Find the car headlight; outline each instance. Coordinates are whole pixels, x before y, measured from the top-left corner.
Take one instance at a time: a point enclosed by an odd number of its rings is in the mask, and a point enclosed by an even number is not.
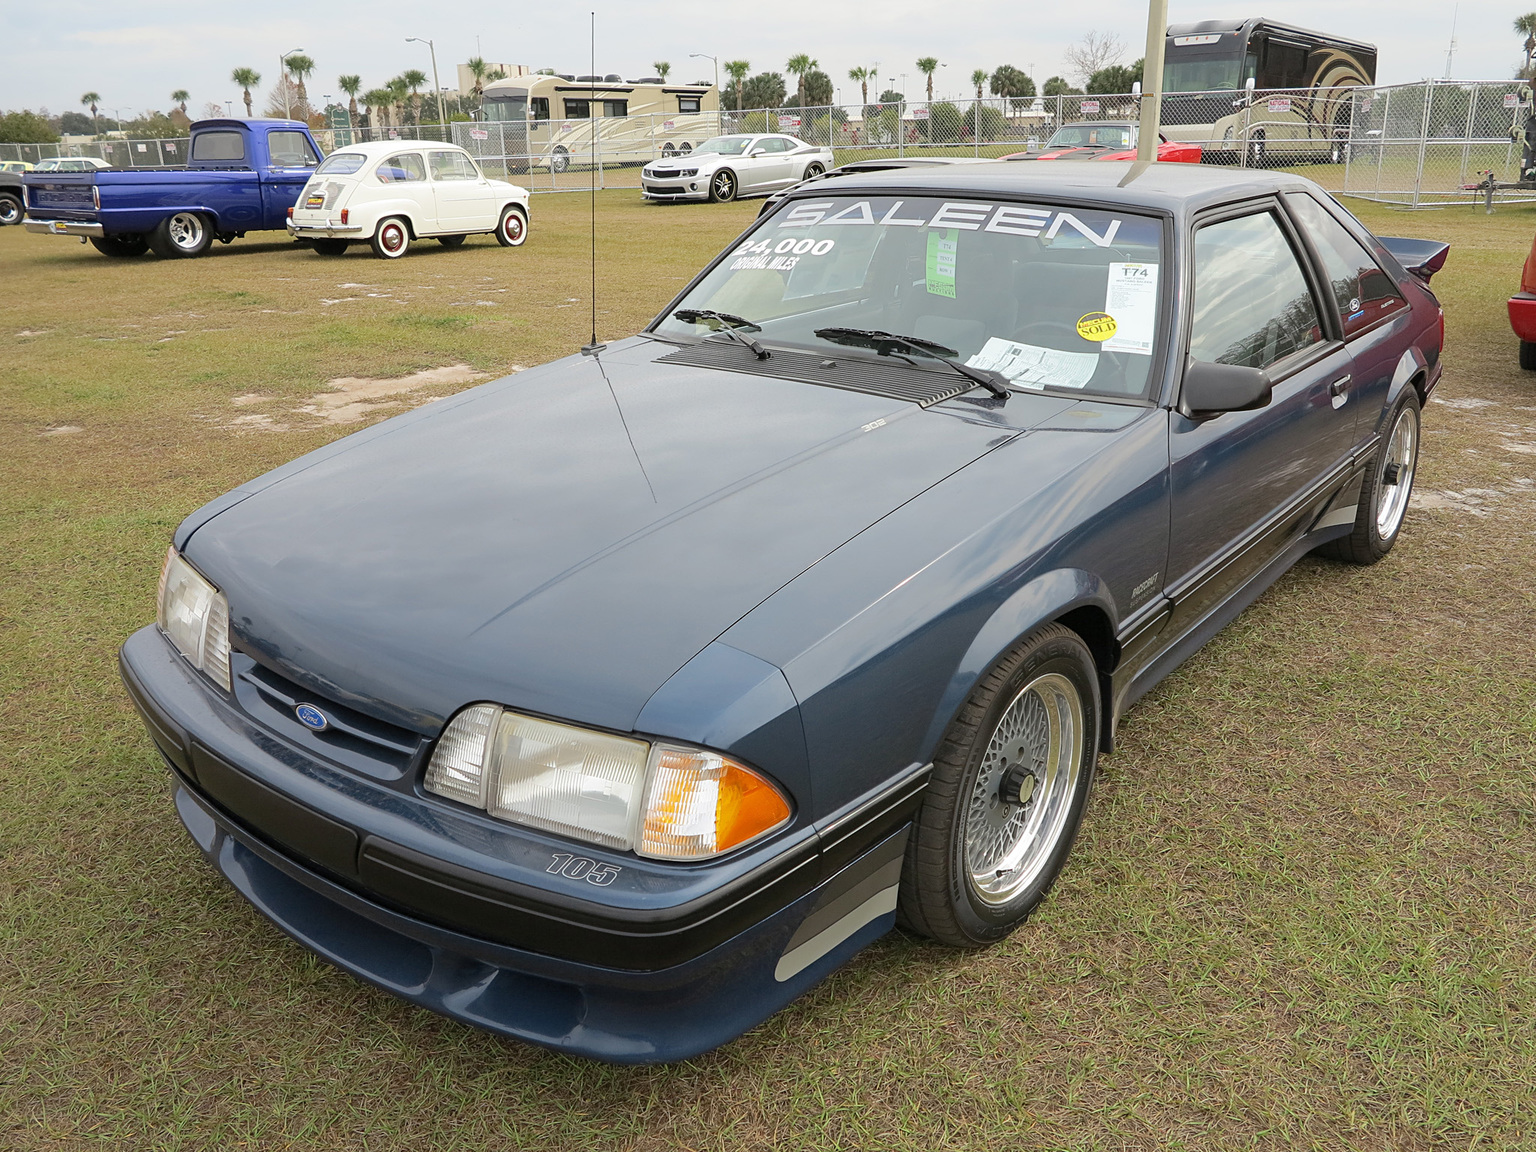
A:
[[[689,168],[680,170],[680,176],[685,177],[692,177],[698,174],[698,168]]]
[[[791,817],[788,803],[776,787],[757,772],[722,755],[705,750],[617,736],[524,715],[490,704],[475,704],[459,712],[446,727],[429,763],[424,785],[427,791],[483,809],[497,818],[648,857],[673,860],[700,860],[734,849],[781,826]]]
[[[159,583],[157,620],[160,628],[189,662],[228,692],[231,687],[229,629],[229,615],[227,599],[171,547],[167,553]]]

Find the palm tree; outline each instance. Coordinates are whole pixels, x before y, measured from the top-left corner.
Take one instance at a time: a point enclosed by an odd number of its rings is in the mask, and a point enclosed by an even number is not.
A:
[[[306,77],[314,72],[316,66],[313,59],[305,55],[293,55],[286,58],[286,65],[288,72],[295,78],[297,93],[297,101],[303,111],[307,114],[308,110],[307,92],[305,82]]]
[[[357,75],[343,75],[338,78],[338,87],[349,96],[349,110],[350,122],[355,125],[358,114],[357,100],[356,96],[361,87],[361,78]]]
[[[989,78],[988,72],[984,69],[977,68],[973,71],[970,78],[975,88],[976,94],[976,100],[979,104],[983,97],[983,90]]]
[[[1523,47],[1525,54],[1525,66],[1522,72],[1523,77],[1528,76],[1532,69],[1533,56],[1536,56],[1536,11],[1516,18],[1513,22],[1514,31],[1525,36]]]
[[[382,126],[379,121],[383,120],[387,123],[388,117],[387,108],[391,98],[391,94],[387,88],[374,88],[363,93],[362,98],[367,110],[370,129],[376,129]]]
[[[412,115],[413,123],[420,125],[420,100],[419,89],[427,82],[428,78],[425,73],[417,69],[410,69],[401,74],[400,79],[411,92]]]
[[[97,93],[92,91],[82,95],[80,103],[85,106],[89,106],[92,116],[96,126],[96,135],[100,135],[98,108],[98,104],[102,97]]]
[[[743,60],[726,61],[723,66],[735,86],[736,92],[736,110],[741,112],[744,81],[750,69],[750,62]]]
[[[392,122],[403,122],[409,93],[409,86],[403,75],[390,80],[386,86],[389,93]]]
[[[798,80],[797,99],[797,107],[803,108],[805,103],[805,75],[818,67],[818,62],[807,55],[802,53],[792,57],[786,64],[786,71],[797,76]]]
[[[656,74],[664,83],[667,79],[671,69],[670,63],[666,61],[653,62],[653,68]]]
[[[487,77],[488,66],[482,57],[476,56],[468,60],[466,65],[471,72],[473,79],[472,90],[477,102],[482,98],[484,83]]]
[[[860,84],[861,92],[861,103],[868,105],[867,87],[869,79],[874,78],[875,74],[873,69],[861,66],[851,69],[848,74],[849,79]]]
[[[927,100],[930,105],[933,100],[933,76],[939,65],[938,59],[933,57],[924,57],[916,60],[916,68],[927,76]]]
[[[232,70],[231,81],[242,87],[243,93],[243,98],[248,118],[252,117],[252,101],[250,89],[258,85],[262,79],[260,73],[250,68],[243,67]]]
[[[178,89],[171,93],[171,98],[173,102],[177,103],[181,112],[186,115],[186,105],[190,95],[188,91],[183,89]]]

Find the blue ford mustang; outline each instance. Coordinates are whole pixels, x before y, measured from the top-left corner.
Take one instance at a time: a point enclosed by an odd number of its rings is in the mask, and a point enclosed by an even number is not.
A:
[[[358,433],[244,485],[191,515],[177,530],[161,576],[159,619],[123,645],[122,675],[174,777],[177,813],[211,863],[284,931],[350,973],[448,1016],[549,1047],[625,1063],[676,1060],[722,1044],[786,1004],[896,924],[961,949],[1000,941],[1040,903],[1063,865],[1124,710],[1309,550],[1371,564],[1394,546],[1413,485],[1422,406],[1439,378],[1442,314],[1427,285],[1444,245],[1376,239],[1315,184],[1283,174],[1110,164],[1071,167],[983,165],[874,173],[798,190],[722,254],[643,334],[474,389]]]

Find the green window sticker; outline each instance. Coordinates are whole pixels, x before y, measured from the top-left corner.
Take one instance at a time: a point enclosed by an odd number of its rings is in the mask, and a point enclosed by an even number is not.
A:
[[[952,299],[956,298],[956,283],[955,276],[959,229],[929,230],[927,238],[926,290],[930,294],[948,297]]]

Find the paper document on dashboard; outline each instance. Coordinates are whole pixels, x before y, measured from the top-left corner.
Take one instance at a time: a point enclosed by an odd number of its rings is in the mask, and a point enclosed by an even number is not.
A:
[[[1070,388],[1085,388],[1099,365],[1098,353],[1076,353],[1025,344],[994,337],[988,339],[983,348],[966,362],[969,366],[997,371],[1013,383],[1021,386],[1038,388],[1047,385]]]

